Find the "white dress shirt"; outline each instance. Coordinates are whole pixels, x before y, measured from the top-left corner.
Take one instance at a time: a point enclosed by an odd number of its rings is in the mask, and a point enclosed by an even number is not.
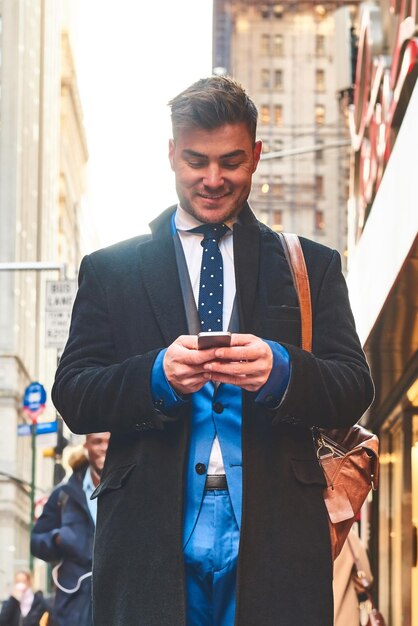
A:
[[[203,249],[200,244],[204,234],[187,232],[202,224],[178,205],[175,217],[175,223],[182,245],[188,270],[197,309],[200,283],[201,262]],[[223,331],[228,330],[234,302],[236,289],[234,264],[232,228],[236,218],[224,223],[231,229],[220,240],[219,247],[222,254],[224,271],[223,314]],[[225,474],[221,449],[217,435],[213,442],[207,474]]]
[[[83,482],[83,490],[85,494],[87,502],[88,507],[92,518],[96,525],[97,509],[97,498],[91,501],[90,497],[95,489],[91,474],[90,465],[87,469]]]

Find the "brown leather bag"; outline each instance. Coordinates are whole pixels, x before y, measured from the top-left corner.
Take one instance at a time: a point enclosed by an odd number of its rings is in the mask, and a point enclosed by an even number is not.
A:
[[[378,453],[379,443],[378,436],[357,424],[347,429],[333,429],[329,430],[313,427],[312,432],[317,456],[325,475],[327,486],[324,490],[324,499],[329,518],[329,525],[333,558],[337,557],[359,512],[371,489],[377,489],[379,461]],[[301,317],[301,346],[304,350],[311,351],[312,343],[312,315],[309,282],[305,261],[298,236],[292,233],[279,233],[287,260],[291,269],[294,283],[298,295]]]

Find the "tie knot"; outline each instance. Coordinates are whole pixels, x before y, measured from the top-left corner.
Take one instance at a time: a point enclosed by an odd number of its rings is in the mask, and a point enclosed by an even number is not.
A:
[[[225,224],[221,223],[215,223],[213,224],[203,224],[190,230],[190,232],[195,232],[203,234],[203,241],[212,239],[218,242],[225,234],[229,229]]]

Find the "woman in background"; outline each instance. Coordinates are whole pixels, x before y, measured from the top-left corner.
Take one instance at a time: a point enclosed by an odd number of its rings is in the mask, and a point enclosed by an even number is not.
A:
[[[32,588],[31,575],[29,571],[20,571],[16,573],[13,589],[10,596],[3,604],[0,614],[0,626],[38,626],[42,617],[48,610],[46,602],[41,591],[34,592]]]
[[[368,581],[369,587],[373,579],[366,548],[359,537],[354,527],[350,532],[340,554],[334,562],[334,626],[360,626],[360,610],[358,592],[361,590],[359,586],[356,587],[356,573],[359,565],[364,575],[361,577]]]

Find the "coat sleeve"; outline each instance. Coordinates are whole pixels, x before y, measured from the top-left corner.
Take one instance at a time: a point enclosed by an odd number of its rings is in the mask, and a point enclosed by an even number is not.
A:
[[[39,518],[32,529],[30,546],[32,555],[47,562],[59,561],[62,555],[60,550],[55,543],[54,538],[59,533],[61,525],[61,508],[59,504],[59,489],[55,489],[48,499]]]
[[[112,330],[112,323],[107,306],[106,289],[103,285],[93,260],[88,256],[82,260],[79,276],[79,287],[73,309],[69,338],[58,367],[52,391],[53,402],[72,432],[79,433],[102,432],[107,431],[125,433],[164,428],[164,423],[176,419],[164,414],[154,407],[150,384],[153,363],[160,349],[130,357],[121,362],[118,358]]]
[[[291,423],[329,428],[347,428],[359,420],[373,400],[374,389],[368,365],[357,335],[348,297],[348,292],[345,280],[342,274],[339,254],[334,250],[320,280],[315,282],[317,286],[312,294],[313,329],[312,352],[305,351],[295,345],[283,344],[290,353],[291,371],[289,384],[281,403],[273,415],[273,421]]]
[[[20,603],[15,597],[11,596],[6,600],[5,600],[2,606],[0,614],[0,626],[8,626],[18,620],[20,615]]]

